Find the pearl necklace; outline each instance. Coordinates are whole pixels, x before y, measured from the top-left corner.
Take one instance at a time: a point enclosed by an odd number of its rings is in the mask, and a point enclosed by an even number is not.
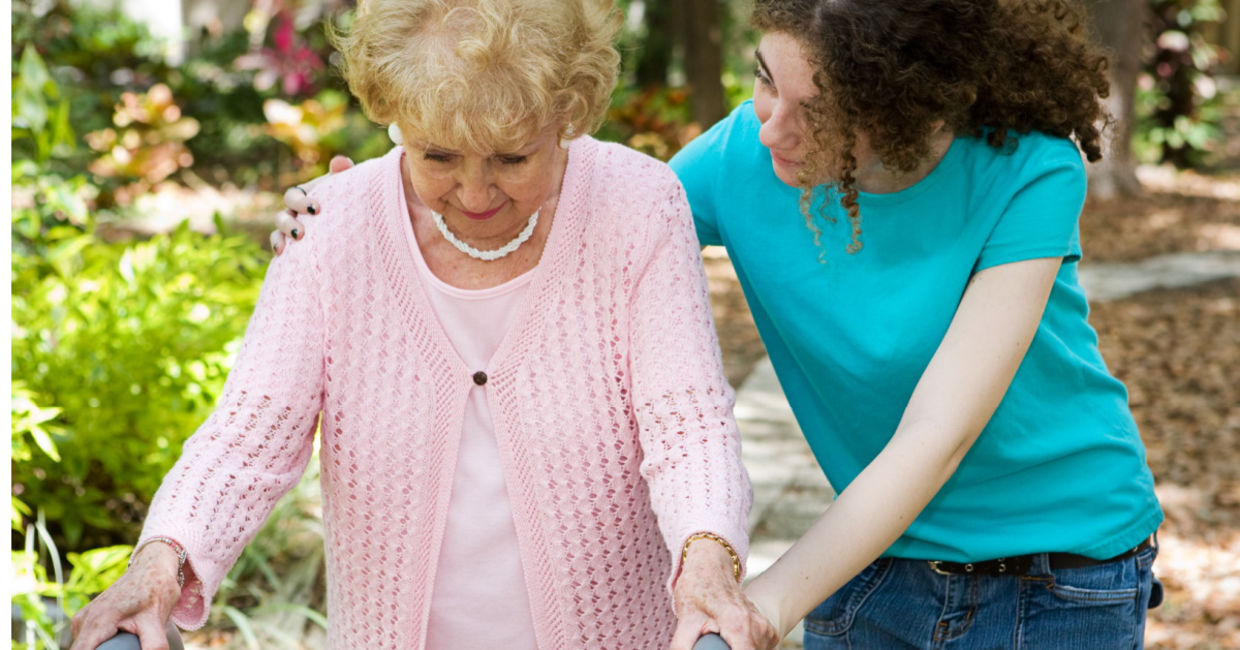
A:
[[[448,242],[452,244],[457,250],[473,258],[485,261],[492,261],[507,256],[531,238],[540,214],[537,209],[531,216],[526,226],[514,239],[497,249],[483,251],[473,247],[457,238],[448,228],[442,215],[434,211],[430,211],[434,222],[440,232]]]

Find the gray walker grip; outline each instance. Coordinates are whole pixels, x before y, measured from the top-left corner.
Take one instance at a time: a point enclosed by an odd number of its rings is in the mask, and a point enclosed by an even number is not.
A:
[[[98,646],[96,650],[141,650],[138,636],[127,632],[120,632]],[[170,650],[185,650],[180,635],[175,625],[169,623],[166,629]]]
[[[722,637],[717,634],[711,633],[700,637],[693,647],[693,650],[730,650],[730,647]]]

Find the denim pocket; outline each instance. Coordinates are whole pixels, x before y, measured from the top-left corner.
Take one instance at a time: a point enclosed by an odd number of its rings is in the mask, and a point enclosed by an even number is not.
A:
[[[857,612],[867,599],[883,582],[889,573],[893,561],[889,558],[881,558],[868,566],[825,601],[816,607],[806,618],[804,624],[807,632],[822,635],[837,635],[845,633],[850,627]]]
[[[1018,637],[1035,644],[1057,639],[1072,641],[1055,647],[1088,648],[1092,650],[1125,649],[1139,647],[1145,619],[1146,603],[1140,601],[1149,597],[1151,575],[1148,563],[1138,556],[1087,567],[1054,570],[1051,576],[1022,578],[1021,622]]]
[[[1138,561],[1135,557],[1087,567],[1055,570],[1048,588],[1057,597],[1064,600],[1086,604],[1134,603],[1140,590],[1140,572],[1137,566]]]

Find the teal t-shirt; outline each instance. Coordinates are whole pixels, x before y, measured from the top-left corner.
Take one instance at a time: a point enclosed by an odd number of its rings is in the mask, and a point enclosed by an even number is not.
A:
[[[848,255],[850,224],[838,201],[832,201],[834,222],[817,217],[822,247],[816,246],[799,204],[800,190],[785,185],[773,173],[769,152],[758,140],[759,124],[749,101],[678,153],[671,163],[686,188],[701,244],[726,246],[779,379],[808,442],[831,484],[841,492],[891,439],[916,384],[949,327],[969,278],[981,269],[1022,260],[1059,256],[1063,261],[1037,333],[999,407],[950,480],[886,555],[963,562],[1047,551],[1072,552],[1102,559],[1130,549],[1153,532],[1163,518],[1124,386],[1108,373],[1087,318],[1088,305],[1076,274],[1080,251],[1077,222],[1087,189],[1082,160],[1072,141],[1036,133],[1015,137],[1001,152],[977,138],[957,137],[938,166],[922,181],[900,192],[859,196],[863,250]]]

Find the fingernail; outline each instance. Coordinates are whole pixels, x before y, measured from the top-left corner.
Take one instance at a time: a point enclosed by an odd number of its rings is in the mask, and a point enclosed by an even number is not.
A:
[[[311,204],[306,207],[306,211],[311,215],[317,215],[318,210],[317,206]]]
[[[300,231],[297,229],[293,229],[291,232],[292,237],[296,240],[300,238]]]

